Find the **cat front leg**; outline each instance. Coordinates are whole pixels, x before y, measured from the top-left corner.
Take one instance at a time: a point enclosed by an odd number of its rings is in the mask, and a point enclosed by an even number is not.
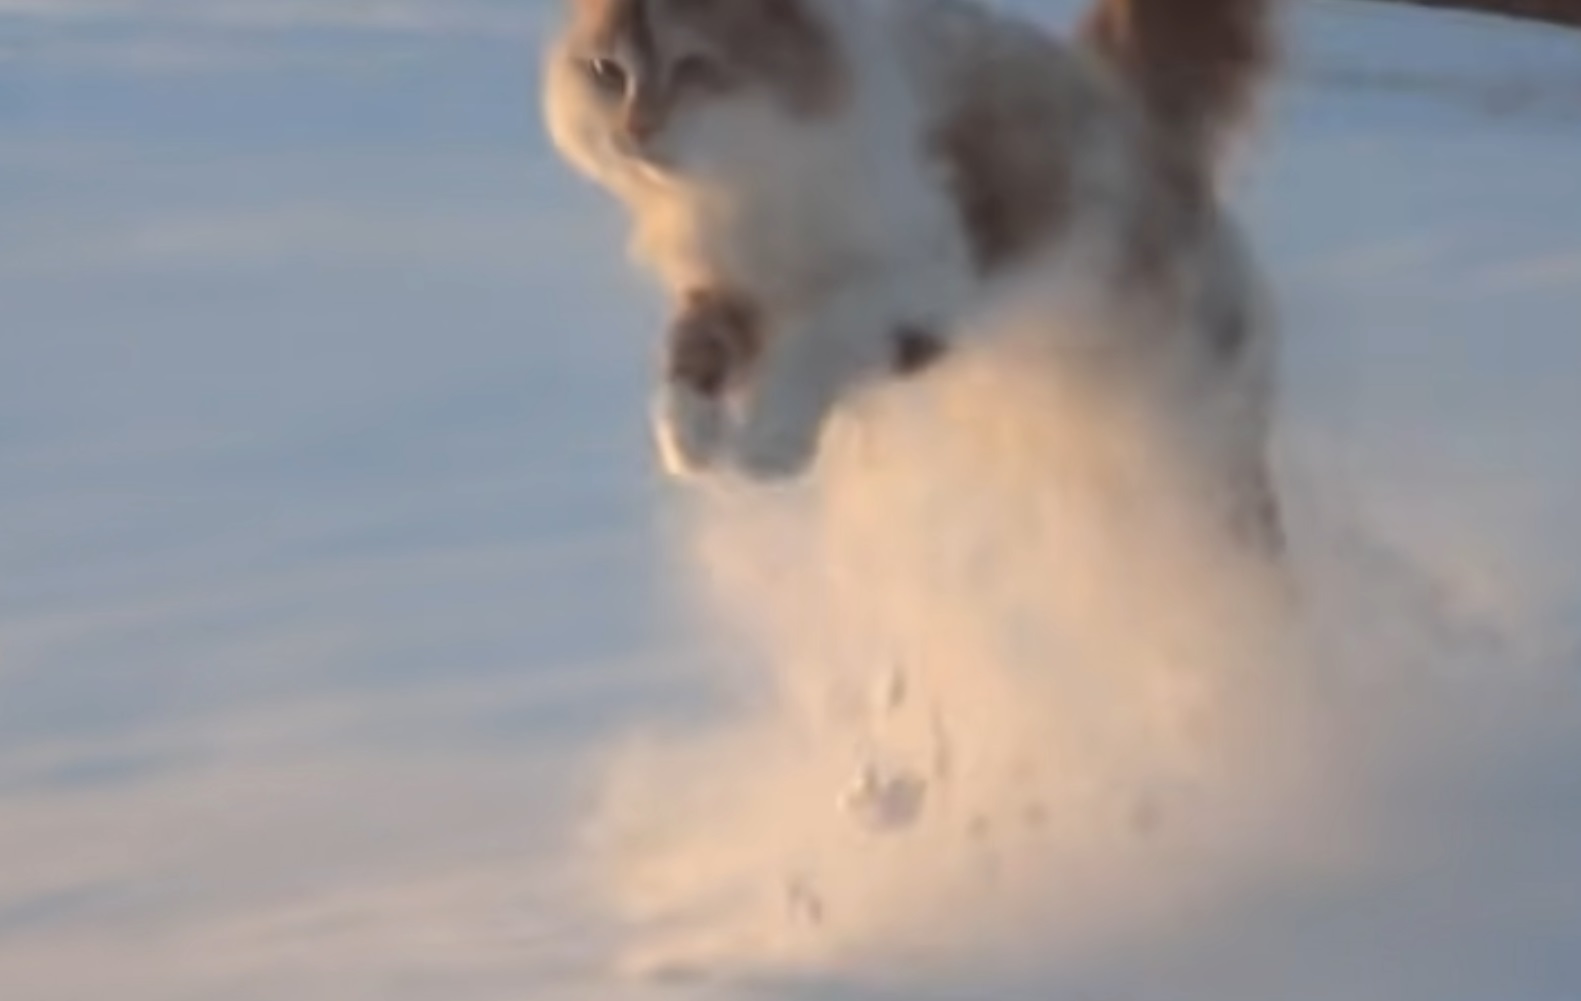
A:
[[[697,289],[686,294],[670,326],[666,340],[663,376],[654,408],[653,426],[662,465],[672,477],[700,476],[714,468],[725,452],[734,428],[729,398],[738,392],[761,351],[763,339],[762,320],[754,304],[744,297],[717,289]]]
[[[901,313],[888,294],[875,288],[852,288],[806,316],[780,319],[772,325],[751,297],[721,289],[697,289],[685,295],[668,331],[663,377],[654,407],[653,426],[662,465],[669,474],[681,479],[719,472],[724,465],[755,479],[778,479],[800,474],[813,461],[828,414],[859,383],[885,376],[911,376],[932,367],[947,351],[936,326],[895,319]]]
[[[808,315],[791,319],[765,340],[750,383],[742,398],[731,454],[736,470],[756,479],[780,479],[802,474],[816,458],[823,429],[834,408],[860,385],[888,377],[911,375],[930,367],[944,354],[944,343],[929,326],[900,318],[904,315],[885,289],[855,287],[841,292]]]
[[[954,341],[968,329],[963,323],[977,287],[969,256],[950,222],[937,231],[924,227],[876,261],[871,262],[788,315],[776,315],[743,398],[732,454],[738,470],[756,478],[781,478],[802,473],[815,460],[825,423],[841,401],[865,384],[914,376],[929,370],[952,353]]]
[[[661,467],[670,476],[679,479],[693,478],[707,474],[718,464],[729,438],[729,419],[720,401],[700,394],[689,386],[667,382],[660,386],[652,410],[652,427]]]
[[[804,473],[816,456],[825,420],[848,386],[855,381],[857,366],[850,363],[850,348],[806,331],[793,330],[775,339],[765,352],[748,396],[744,399],[731,444],[731,461],[737,472],[758,480],[786,479]]]

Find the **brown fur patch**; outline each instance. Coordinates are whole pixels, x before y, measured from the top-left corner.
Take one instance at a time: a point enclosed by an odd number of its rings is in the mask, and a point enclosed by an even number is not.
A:
[[[746,376],[761,353],[765,334],[763,316],[756,303],[746,296],[721,289],[696,289],[686,295],[670,325],[665,372],[670,381],[685,385],[704,396],[716,397],[738,383]]]
[[[612,52],[623,44],[641,64],[638,69],[646,80],[646,92],[636,95],[649,104],[644,121],[660,121],[687,87],[719,94],[750,83],[763,87],[795,114],[814,115],[836,109],[849,84],[841,53],[832,31],[803,0],[574,0],[570,32],[575,48],[588,53]],[[712,49],[710,63],[683,59],[669,66],[663,44],[667,28],[692,32]]]
[[[1048,73],[1059,57],[1052,41],[1048,44],[985,52],[963,80],[957,103],[931,136],[931,148],[947,167],[954,196],[980,273],[989,273],[1011,264],[1049,238],[1068,214],[1070,193],[1069,156],[1062,139],[1070,135],[1079,112],[1065,88],[1049,86]]]
[[[916,325],[906,324],[895,330],[893,369],[896,374],[906,376],[918,374],[933,368],[947,353],[947,346],[934,332]]]
[[[788,109],[800,114],[818,114],[834,109],[847,88],[847,80],[839,47],[831,31],[802,0],[654,0],[728,56],[737,74],[758,80],[784,99]]]
[[[1251,110],[1257,86],[1272,60],[1271,22],[1275,0],[1099,0],[1083,28],[1089,44],[1108,58],[1136,90],[1151,120],[1195,163],[1211,164],[1228,134]]]

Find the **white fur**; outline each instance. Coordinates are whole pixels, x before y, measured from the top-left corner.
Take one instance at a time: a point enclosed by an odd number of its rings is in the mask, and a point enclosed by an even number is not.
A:
[[[918,106],[893,21],[905,13],[892,3],[820,0],[820,14],[834,27],[852,74],[851,100],[834,116],[801,122],[756,97],[720,101],[674,124],[660,150],[677,172],[662,175],[623,156],[606,135],[597,112],[562,62],[551,57],[546,106],[552,137],[570,161],[621,198],[634,218],[633,255],[673,292],[723,285],[744,291],[761,304],[776,326],[749,396],[733,416],[677,387],[663,388],[655,412],[672,470],[714,467],[724,423],[734,427],[732,458],[749,472],[770,474],[796,471],[813,455],[825,416],[852,385],[887,368],[895,326],[926,321],[946,329],[967,300],[973,281],[966,242],[947,194],[920,154],[925,112]]]

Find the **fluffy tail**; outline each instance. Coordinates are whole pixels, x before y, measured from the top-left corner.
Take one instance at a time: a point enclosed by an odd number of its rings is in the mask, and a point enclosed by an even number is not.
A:
[[[1086,19],[1082,33],[1088,45],[1105,56],[1136,89],[1144,106],[1166,140],[1188,160],[1211,172],[1235,131],[1251,116],[1261,84],[1273,60],[1274,0],[1098,0]]]

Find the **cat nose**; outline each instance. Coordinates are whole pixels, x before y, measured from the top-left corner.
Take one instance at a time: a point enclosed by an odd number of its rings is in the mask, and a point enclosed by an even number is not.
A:
[[[623,129],[630,142],[640,147],[654,139],[664,126],[667,108],[663,94],[650,88],[636,87],[623,107]]]
[[[634,108],[625,116],[624,131],[633,143],[639,146],[643,146],[653,139],[660,130],[662,123],[660,116],[639,108]]]

